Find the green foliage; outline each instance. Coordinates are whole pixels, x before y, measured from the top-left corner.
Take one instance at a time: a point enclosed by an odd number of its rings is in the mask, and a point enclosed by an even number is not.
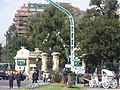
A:
[[[54,83],[60,83],[62,79],[62,77],[60,73],[61,72],[51,71],[50,74],[52,77]]]
[[[102,68],[104,64],[107,64],[107,66],[116,66],[119,61],[120,57],[119,55],[120,53],[120,23],[118,15],[116,12],[118,8],[118,4],[117,0],[91,0],[90,3],[91,7],[92,5],[96,6],[92,8],[87,10],[86,13],[84,13],[76,8],[75,8],[68,4],[65,4],[61,3],[61,5],[70,11],[74,17],[75,21],[75,47],[77,44],[79,48],[80,46],[80,51],[77,51],[77,55],[76,53],[75,55],[79,56],[85,53],[86,54],[84,58],[83,59],[85,60],[86,64],[89,68],[94,67],[92,68],[98,67]],[[6,56],[6,60],[10,62],[13,62],[13,57],[15,56],[16,52],[16,51],[20,49],[20,46],[26,46],[29,50],[33,50],[35,47],[40,48],[41,51],[46,52],[55,51],[59,51],[60,53],[60,67],[65,65],[67,62],[65,51],[62,44],[57,38],[58,37],[54,34],[60,31],[60,35],[63,39],[69,50],[70,40],[69,20],[68,18],[64,13],[52,6],[47,7],[44,12],[41,12],[28,18],[28,21],[26,29],[26,34],[22,35],[18,35],[14,24],[10,27],[6,34],[6,38],[7,42],[6,50],[4,54]],[[52,62],[49,61],[49,67],[51,67],[52,63]],[[25,21],[20,21],[23,22]]]
[[[44,12],[38,13],[35,15],[29,18],[29,24],[28,22],[27,27],[26,29],[28,33],[28,37],[29,37],[28,41],[31,45],[29,46],[39,47],[43,52],[58,51],[61,53],[60,56],[60,66],[64,66],[65,63],[67,63],[67,60],[64,48],[62,44],[56,35],[56,33],[60,32],[60,35],[65,42],[66,45],[70,45],[70,38],[69,34],[70,36],[69,24],[69,20],[67,16],[62,12],[56,8],[52,6],[48,6],[48,8],[46,8]],[[76,8],[75,8],[68,4],[60,4],[62,5],[72,12],[74,16],[75,15],[78,16],[80,11]],[[74,10],[74,14],[73,12]]]
[[[72,72],[68,74],[68,86],[69,88],[73,87],[74,84],[75,86],[76,77],[75,73]]]
[[[113,67],[117,65],[112,62],[118,62],[120,58],[119,56],[120,52],[119,53],[120,45],[120,29],[119,24],[120,24],[118,16],[116,19],[116,8],[115,6],[112,12],[111,10],[108,16],[108,13],[106,11],[107,5],[111,3],[111,4],[115,4],[117,6],[116,0],[104,0],[107,2],[104,2],[105,6],[101,7],[104,8],[101,12],[105,13],[103,15],[94,8],[87,10],[87,13],[85,17],[81,19],[79,25],[80,31],[80,35],[77,37],[80,38],[81,50],[82,50],[81,53],[86,53],[86,57],[85,55],[84,59],[87,65],[87,67],[97,67],[102,68],[104,65],[105,63],[108,67],[111,62]],[[91,0],[91,5],[97,5],[95,6],[99,7],[99,5],[103,5],[103,4],[102,0]],[[98,13],[95,13],[96,12]],[[112,13],[113,12],[115,13]]]
[[[5,36],[6,36],[6,50],[4,50],[5,62],[14,63],[14,58],[16,54],[16,53],[20,48],[22,46],[28,46],[29,48],[28,40],[27,42],[27,37],[20,35],[22,36],[18,35],[18,34],[16,30],[14,23],[13,25],[11,25]]]
[[[119,18],[116,12],[118,8],[119,7],[118,2],[117,0],[91,0],[90,3],[91,7],[92,5],[96,6],[96,7],[92,9],[97,10],[95,11],[102,15],[108,16],[108,18],[113,18],[114,17]],[[92,14],[94,15],[96,13],[93,12]]]
[[[62,37],[66,44],[66,45],[70,45],[70,39],[69,20],[67,16],[64,13],[52,6],[47,6],[49,7],[44,10],[46,11],[40,12],[38,13],[27,18],[29,19],[25,20],[21,18],[20,19],[20,23],[27,23],[26,32],[25,34],[18,34],[16,28],[14,24],[10,26],[5,36],[6,38],[6,43],[7,45],[5,51],[4,49],[4,54],[6,62],[8,62],[13,63],[14,61],[13,57],[15,56],[17,51],[19,50],[21,46],[24,46],[28,48],[26,49],[33,50],[37,47],[38,49],[39,47],[41,51],[45,52],[49,52],[50,50],[55,51],[59,51],[61,53],[60,56],[60,66],[64,66],[67,62],[67,60],[66,56],[65,51],[62,44],[57,38],[55,34],[55,33],[60,32],[60,36]],[[70,5],[66,3],[60,3],[61,5],[67,9],[75,16],[75,20],[77,21],[76,17],[80,17],[81,16],[80,14],[84,12],[80,12],[78,8],[73,7]],[[49,67],[51,67],[52,62],[51,64],[50,62]],[[48,34],[49,34],[48,38],[46,38]],[[78,29],[77,27],[76,30]]]

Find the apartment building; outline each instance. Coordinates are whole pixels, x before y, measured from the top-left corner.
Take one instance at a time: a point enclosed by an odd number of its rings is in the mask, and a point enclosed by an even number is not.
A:
[[[17,35],[18,33],[19,35],[22,34],[27,33],[25,31],[26,23],[27,25],[27,20],[29,16],[37,13],[38,12],[44,11],[44,9],[49,5],[47,4],[42,4],[32,3],[28,3],[28,5],[23,4],[23,6],[21,6],[21,8],[17,10],[17,11],[13,20],[15,24],[16,28]]]

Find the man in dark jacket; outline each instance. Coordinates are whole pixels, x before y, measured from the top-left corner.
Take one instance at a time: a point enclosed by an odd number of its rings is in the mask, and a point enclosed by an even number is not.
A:
[[[119,87],[119,78],[120,78],[119,74],[116,74],[116,79]]]
[[[22,74],[20,70],[16,75],[17,87],[20,88],[22,79]]]
[[[12,71],[10,71],[10,74],[8,76],[9,83],[9,87],[10,89],[13,88],[13,84],[14,76]]]
[[[33,72],[32,79],[33,79],[32,83],[37,83],[38,78],[38,74],[36,70]]]

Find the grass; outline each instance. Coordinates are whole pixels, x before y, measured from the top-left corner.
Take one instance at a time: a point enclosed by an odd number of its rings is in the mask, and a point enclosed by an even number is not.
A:
[[[67,86],[63,84],[59,83],[51,83],[50,85],[42,86],[41,86],[37,88],[32,89],[33,90],[86,90],[82,87],[80,87],[76,86],[72,88],[67,88]],[[31,90],[31,89],[27,89],[24,87],[23,87],[18,90]]]

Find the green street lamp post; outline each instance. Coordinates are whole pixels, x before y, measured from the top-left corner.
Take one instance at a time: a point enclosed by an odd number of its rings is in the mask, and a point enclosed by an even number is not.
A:
[[[75,59],[74,50],[74,20],[72,14],[66,9],[57,3],[50,0],[46,0],[46,1],[60,10],[64,13],[69,17],[70,25],[70,55],[71,67],[71,71],[74,71],[74,63]]]

